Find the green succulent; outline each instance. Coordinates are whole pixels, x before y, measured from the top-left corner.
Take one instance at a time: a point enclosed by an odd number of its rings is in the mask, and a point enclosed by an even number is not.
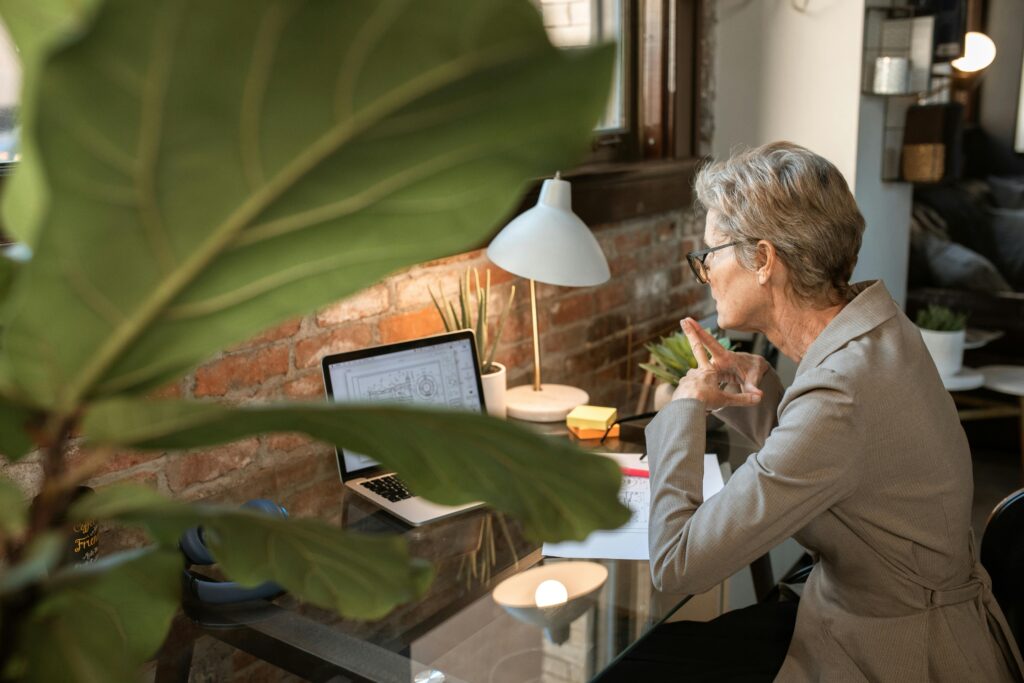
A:
[[[931,304],[926,308],[919,311],[916,317],[916,325],[923,329],[938,331],[958,331],[966,328],[967,313],[957,312],[942,305]]]
[[[650,372],[659,379],[674,386],[678,384],[680,378],[686,374],[690,369],[697,367],[697,362],[688,339],[682,332],[678,331],[668,336],[661,338],[660,342],[647,344],[646,348],[651,354],[653,363],[641,363],[640,367]],[[716,337],[717,341],[726,349],[732,349],[731,341],[725,337]],[[711,329],[704,328],[711,335]]]
[[[428,290],[434,305],[443,322],[446,332],[467,329],[475,331],[475,344],[482,374],[488,374],[497,370],[494,366],[494,356],[506,322],[515,294],[515,286],[511,287],[510,293],[505,307],[499,315],[495,332],[491,337],[487,324],[491,282],[489,269],[485,271],[485,285],[481,285],[479,274],[476,268],[467,268],[463,278],[459,279],[459,290],[457,300],[458,307],[443,296],[443,291],[437,294],[429,287]],[[471,273],[475,282],[475,306],[470,303],[471,281]]]

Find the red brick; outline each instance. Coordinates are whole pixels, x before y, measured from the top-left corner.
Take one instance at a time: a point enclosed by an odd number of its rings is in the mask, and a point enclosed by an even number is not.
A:
[[[222,396],[233,390],[258,386],[270,378],[285,374],[288,369],[289,350],[287,346],[275,346],[267,348],[229,355],[196,370],[195,396]]]
[[[290,398],[306,400],[307,399],[323,399],[325,396],[323,380],[321,372],[310,372],[290,381],[286,382],[283,387],[283,394]]]
[[[395,281],[395,309],[400,310],[412,308],[420,308],[429,304],[434,311],[433,304],[430,294],[431,289],[438,296],[441,303],[448,300],[452,301],[458,311],[458,302],[459,282],[464,276],[464,270],[456,270],[444,271],[440,270],[426,271],[416,269]]]
[[[173,492],[179,492],[195,484],[212,481],[232,472],[245,469],[254,460],[258,446],[258,440],[253,437],[245,440],[211,449],[169,455],[165,470],[169,489]]]
[[[158,472],[154,470],[145,469],[143,470],[131,470],[112,473],[89,480],[90,485],[98,487],[116,483],[127,483],[140,484],[155,490],[159,488],[158,476]]]
[[[274,453],[285,453],[313,443],[313,439],[307,435],[302,433],[276,433],[263,436],[268,450]]]
[[[366,323],[357,323],[321,333],[297,343],[295,347],[295,357],[296,367],[300,369],[311,367],[318,365],[323,357],[330,354],[343,352],[366,347],[372,344],[372,327]]]
[[[336,456],[332,453],[329,458],[323,451],[311,454],[294,456],[288,455],[279,455],[273,459],[274,463],[273,467],[275,484],[278,490],[286,490],[303,487],[325,476],[328,472],[328,465],[337,466],[332,462]]]
[[[672,238],[676,233],[676,225],[674,221],[667,221],[656,226],[655,233],[657,242],[664,242]]]
[[[411,312],[383,319],[380,324],[381,342],[388,343],[418,338],[444,331],[443,325],[433,305]]]
[[[644,226],[640,226],[626,233],[617,236],[614,241],[617,254],[629,254],[650,245],[652,241],[652,232]]]
[[[287,498],[289,514],[294,517],[310,517],[323,518],[325,513],[338,508],[341,497],[341,489],[342,485],[335,472],[334,477],[329,477],[295,493]]]
[[[615,280],[599,288],[596,295],[596,309],[598,313],[609,311],[625,304],[629,299],[626,288],[622,283]]]
[[[613,278],[632,273],[638,271],[638,261],[635,255],[630,254],[620,256],[609,263],[611,273]],[[646,264],[643,266],[646,268]]]
[[[585,291],[555,302],[549,307],[551,324],[559,326],[570,324],[585,319],[593,313],[595,297],[593,291]]]
[[[242,350],[264,345],[271,342],[292,337],[298,332],[301,324],[301,317],[288,321],[266,330],[254,337],[232,348],[231,351]]]
[[[359,292],[350,297],[325,308],[316,315],[316,322],[319,327],[328,327],[340,325],[352,321],[383,313],[387,310],[390,304],[390,295],[387,285],[379,284]]]
[[[163,452],[147,452],[131,450],[117,450],[110,453],[102,462],[92,476],[99,477],[111,473],[125,471],[163,456]],[[93,455],[96,450],[76,447],[69,450],[66,456],[66,461],[69,466],[74,467],[80,466],[85,460]]]

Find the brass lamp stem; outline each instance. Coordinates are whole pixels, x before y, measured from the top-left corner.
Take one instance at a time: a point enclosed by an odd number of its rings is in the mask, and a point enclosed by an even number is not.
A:
[[[530,291],[532,323],[534,361],[534,372],[533,391],[541,391],[540,347],[539,342],[538,322],[535,285],[535,281],[530,278]]]

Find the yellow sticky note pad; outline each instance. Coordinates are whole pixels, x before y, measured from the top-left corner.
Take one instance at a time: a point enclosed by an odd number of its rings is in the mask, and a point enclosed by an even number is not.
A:
[[[582,405],[575,408],[569,413],[566,419],[567,426],[579,429],[595,429],[604,430],[614,424],[617,418],[617,410],[612,407]]]

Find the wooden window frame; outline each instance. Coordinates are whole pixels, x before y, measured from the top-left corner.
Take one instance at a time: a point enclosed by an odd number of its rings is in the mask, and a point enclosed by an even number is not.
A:
[[[692,180],[701,160],[698,156],[700,60],[699,51],[703,36],[702,19],[705,0],[623,0],[628,3],[627,62],[625,85],[627,89],[627,131],[595,134],[591,155],[580,165],[561,174],[573,183],[573,210],[589,225],[594,226],[674,210],[692,203]],[[536,203],[542,178],[526,194],[515,214],[530,208]]]

